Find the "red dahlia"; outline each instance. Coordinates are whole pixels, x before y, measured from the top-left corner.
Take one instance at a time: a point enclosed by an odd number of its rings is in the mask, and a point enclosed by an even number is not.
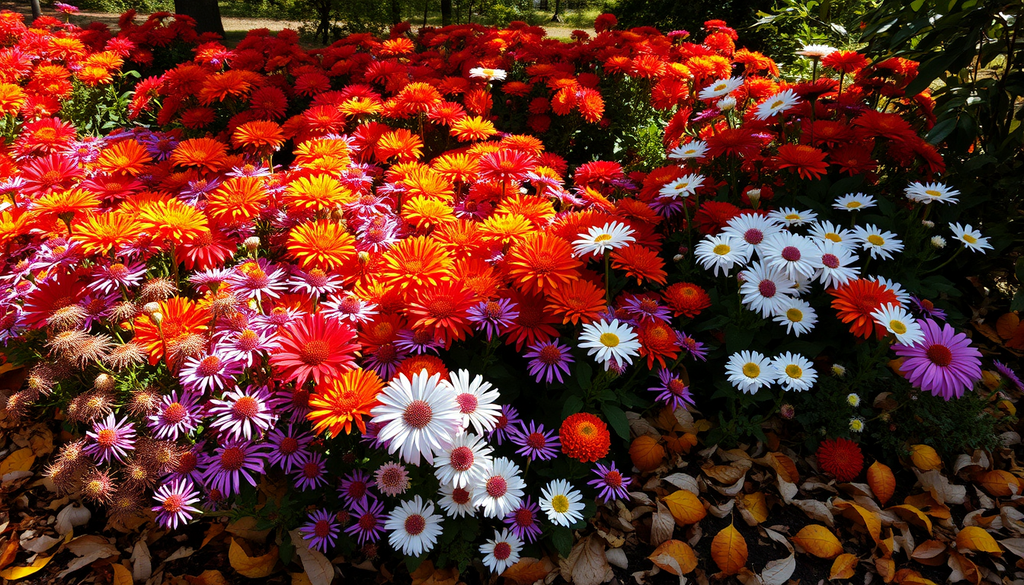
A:
[[[560,428],[559,435],[563,453],[582,462],[594,462],[606,456],[610,449],[610,434],[606,424],[598,417],[589,413],[576,413],[565,419]]]
[[[863,468],[864,460],[862,452],[856,443],[848,439],[839,438],[837,439],[826,439],[820,445],[816,453],[819,467],[835,476],[837,481],[844,482],[851,481],[859,475]]]

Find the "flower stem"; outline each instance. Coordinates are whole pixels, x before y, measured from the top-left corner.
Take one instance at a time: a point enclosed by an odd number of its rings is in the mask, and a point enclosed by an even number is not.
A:
[[[605,278],[606,290],[606,302],[609,306],[611,305],[610,282],[610,251],[606,249],[604,252]]]

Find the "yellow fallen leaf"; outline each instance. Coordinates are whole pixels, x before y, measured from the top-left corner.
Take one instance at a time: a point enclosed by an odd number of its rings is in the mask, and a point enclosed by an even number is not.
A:
[[[844,517],[864,526],[875,542],[877,543],[881,541],[881,533],[882,527],[881,518],[876,514],[855,503],[839,500],[835,500],[833,505],[836,509],[841,510]]]
[[[808,553],[823,559],[833,559],[843,552],[842,545],[836,536],[826,527],[819,525],[807,525],[791,538],[792,542]]]
[[[895,490],[895,479],[893,473],[889,467],[877,461],[868,468],[867,475],[868,484],[881,505],[884,505],[892,496]]]
[[[890,510],[894,510],[902,519],[917,526],[925,528],[931,536],[932,532],[932,523],[929,517],[917,508],[908,504],[905,504],[891,507]]]
[[[121,564],[112,564],[113,572],[113,576],[112,585],[133,585],[134,582],[131,571]]]
[[[991,496],[998,497],[1006,497],[1014,494],[1014,489],[1019,486],[1017,478],[1009,472],[1001,470],[992,470],[979,474],[974,477],[974,481]]]
[[[45,557],[39,557],[34,561],[32,565],[23,567],[10,567],[0,572],[0,578],[11,580],[18,580],[33,574],[45,567],[53,555]]]
[[[706,510],[698,497],[688,490],[680,490],[671,494],[663,499],[675,521],[681,526],[691,525],[701,521],[706,515]]]
[[[697,565],[697,560],[694,552],[688,544],[678,540],[668,540],[660,545],[648,558],[661,569],[678,576],[687,574],[693,571]]]
[[[923,471],[936,470],[941,469],[942,465],[941,459],[933,447],[922,444],[918,444],[910,447],[910,455],[912,464],[919,469]]]
[[[16,471],[29,471],[35,460],[35,456],[31,448],[24,448],[13,452],[0,463],[0,477],[8,473]]]
[[[731,524],[717,533],[712,542],[710,555],[724,575],[736,575],[745,567],[748,555],[747,543],[741,534]]]
[[[228,555],[230,564],[238,573],[246,577],[253,578],[263,578],[273,573],[278,560],[278,550],[276,546],[272,547],[270,551],[266,554],[258,557],[249,557],[234,538],[231,542]]]
[[[836,557],[831,568],[829,580],[844,579],[851,579],[855,574],[855,570],[859,560],[854,554],[844,553]]]
[[[185,578],[191,585],[228,585],[228,581],[219,570],[206,570],[198,576],[192,576],[186,575]]]
[[[957,534],[956,543],[958,549],[984,552],[997,555],[1002,553],[1002,551],[997,543],[991,535],[985,529],[975,526],[969,526],[964,528]]]
[[[767,520],[769,512],[764,494],[759,492],[748,494],[743,494],[738,497],[743,508],[749,512],[755,521],[759,524]]]

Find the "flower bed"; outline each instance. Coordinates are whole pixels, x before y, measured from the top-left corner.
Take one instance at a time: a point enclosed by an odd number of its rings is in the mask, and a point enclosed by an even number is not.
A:
[[[962,329],[957,286],[940,271],[959,254],[983,254],[994,245],[961,217],[957,189],[942,183],[942,156],[922,138],[933,122],[928,94],[904,95],[917,64],[897,58],[874,62],[854,52],[807,46],[815,77],[788,84],[769,57],[735,47],[737,32],[714,20],[699,35],[618,29],[607,15],[569,44],[543,38],[542,28],[458,26],[414,32],[399,24],[386,39],[354,34],[324,49],[303,50],[294,34],[253,31],[233,49],[194,34],[185,20],[156,14],[140,27],[126,14],[119,34],[42,19],[31,28],[4,12],[0,106],[4,119],[0,340],[9,365],[28,368],[25,385],[6,398],[6,416],[13,420],[55,410],[70,435],[47,470],[54,488],[103,507],[114,524],[149,514],[162,529],[179,532],[204,513],[257,518],[283,548],[321,555],[466,568],[475,557],[493,574],[556,551],[575,565],[596,537],[572,542],[599,512],[642,500],[648,481],[682,465],[694,446],[768,445],[784,499],[798,479],[796,450],[816,451],[815,470],[844,483],[866,477],[877,495],[881,462],[864,476],[863,436],[872,458],[903,455],[899,407],[953,400],[975,409],[977,428],[995,429],[1003,394],[1022,390],[1013,369],[983,357]],[[705,515],[694,478],[663,495],[677,524],[693,525]],[[712,543],[711,556],[725,574],[741,573],[744,563]],[[720,470],[714,477],[741,494],[746,476]],[[654,564],[682,573],[683,548]],[[994,445],[981,433],[952,449]],[[735,542],[732,525],[713,540]]]

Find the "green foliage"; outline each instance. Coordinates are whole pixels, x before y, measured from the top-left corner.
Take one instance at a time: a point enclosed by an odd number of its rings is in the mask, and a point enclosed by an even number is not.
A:
[[[108,134],[114,129],[129,126],[131,122],[128,117],[128,108],[131,102],[133,82],[141,77],[137,71],[129,70],[118,75],[114,82],[98,87],[88,87],[75,80],[71,97],[63,102],[61,112],[62,118],[72,122],[83,133],[96,136]]]
[[[142,14],[146,14],[159,11],[174,11],[174,5],[173,0],[83,0],[74,4],[83,9],[107,12],[120,13],[133,9]]]
[[[805,44],[824,44],[841,48],[848,48],[857,41],[856,34],[863,15],[877,5],[878,0],[777,0],[770,11],[757,11],[757,19],[752,25],[760,44],[760,50],[773,56],[789,75],[810,73],[809,61],[798,58],[794,53]]]

